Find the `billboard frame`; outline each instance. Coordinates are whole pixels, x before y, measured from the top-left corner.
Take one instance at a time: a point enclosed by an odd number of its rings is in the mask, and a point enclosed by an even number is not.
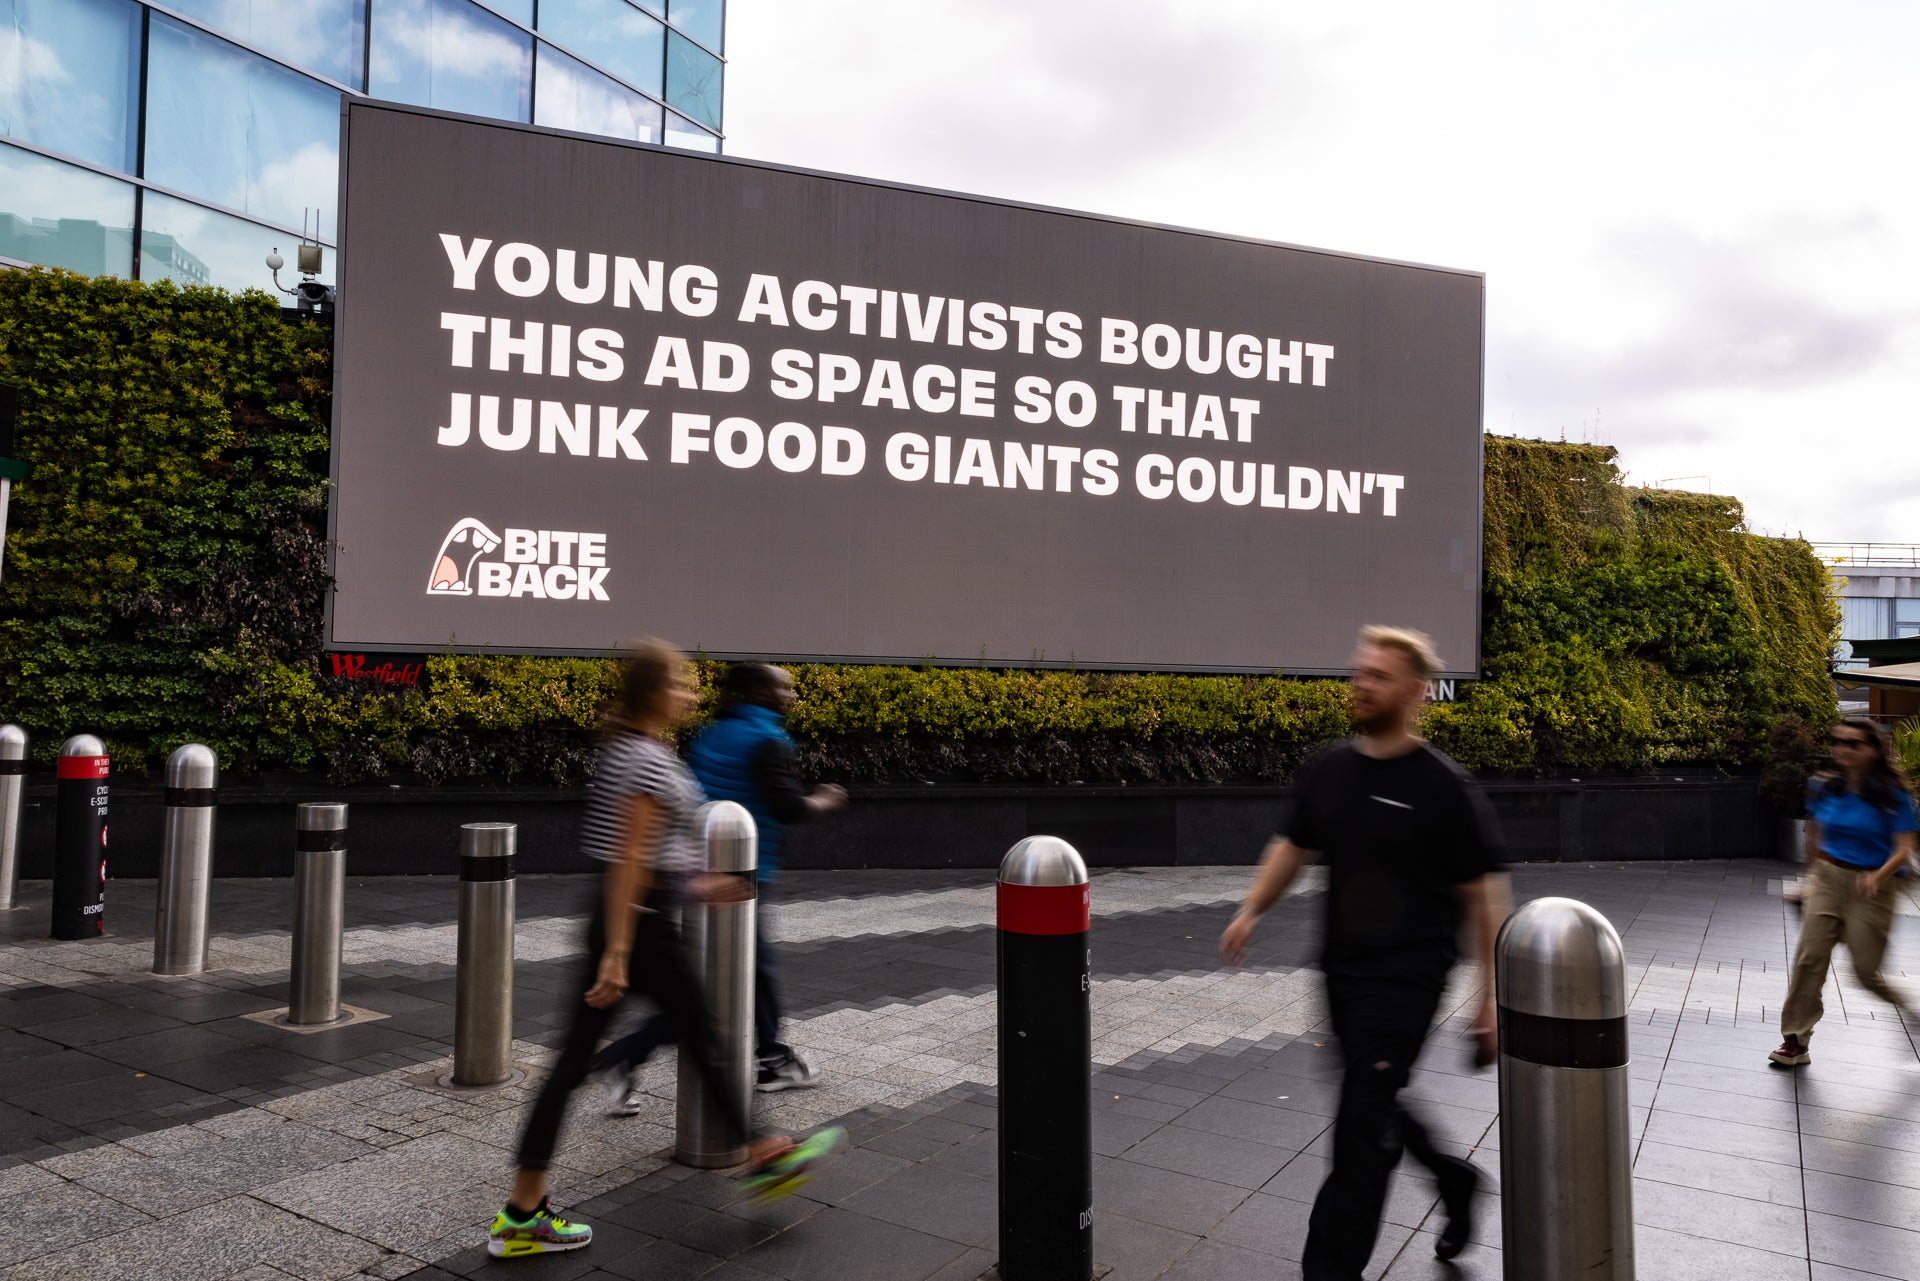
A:
[[[813,178],[1220,241],[1302,252],[1343,260],[1440,273],[1480,281],[1480,361],[1476,379],[1480,429],[1476,462],[1482,483],[1476,490],[1472,551],[1475,579],[1474,653],[1472,667],[1453,665],[1432,675],[1435,680],[1479,681],[1485,636],[1484,598],[1486,329],[1485,272],[1365,254],[908,183],[679,148],[364,97],[342,96],[339,153],[336,286],[333,314],[332,382],[336,385],[349,374],[342,360],[340,334],[352,305],[348,182],[352,113],[357,110],[385,111],[714,162],[748,169]],[[1203,675],[1269,675],[1310,678],[1347,676],[1346,668],[1253,668],[1237,665],[1153,665],[1090,662],[1037,656],[1024,663],[992,663],[960,658],[859,656],[822,654],[718,652],[701,650],[695,656],[706,659],[888,666],[1159,673]],[[330,583],[323,609],[323,649],[376,653],[421,653],[420,643],[357,642],[342,646],[334,640],[334,574],[337,549],[338,440],[341,398],[333,394],[329,422],[329,468],[326,561]],[[502,654],[550,657],[586,657],[603,651],[461,643],[456,635],[433,654]]]

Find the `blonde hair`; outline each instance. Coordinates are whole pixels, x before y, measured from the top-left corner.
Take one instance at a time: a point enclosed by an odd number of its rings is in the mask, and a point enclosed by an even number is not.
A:
[[[1380,625],[1367,625],[1360,630],[1359,640],[1362,645],[1391,649],[1403,655],[1414,674],[1423,680],[1429,679],[1443,667],[1429,637],[1421,631]]]
[[[641,638],[622,647],[617,693],[611,705],[606,709],[605,720],[613,726],[628,727],[652,713],[659,697],[686,662],[685,657],[671,645],[653,638]]]

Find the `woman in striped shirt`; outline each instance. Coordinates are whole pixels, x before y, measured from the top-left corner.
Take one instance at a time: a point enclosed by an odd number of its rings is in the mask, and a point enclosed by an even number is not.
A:
[[[582,827],[585,852],[606,865],[601,905],[589,929],[590,964],[563,1048],[526,1124],[518,1156],[519,1168],[508,1203],[493,1222],[488,1252],[499,1257],[578,1249],[591,1241],[591,1227],[555,1215],[546,1198],[546,1175],[570,1094],[584,1079],[616,1006],[631,991],[648,997],[671,1024],[737,1141],[749,1143],[758,1168],[792,1147],[784,1136],[753,1136],[751,1123],[720,1068],[709,1003],[683,939],[667,910],[690,897],[718,901],[745,893],[728,878],[708,878],[695,815],[706,797],[663,735],[689,718],[696,702],[684,657],[664,643],[649,641],[632,646],[623,665],[619,705],[610,717]]]

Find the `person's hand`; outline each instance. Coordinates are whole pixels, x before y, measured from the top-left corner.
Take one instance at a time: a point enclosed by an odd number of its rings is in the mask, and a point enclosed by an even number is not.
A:
[[[1498,1053],[1498,1019],[1496,1005],[1489,1000],[1483,1003],[1470,1031],[1475,1041],[1473,1060],[1476,1067],[1483,1068],[1490,1066],[1496,1061]]]
[[[1878,873],[1863,871],[1857,875],[1855,883],[1856,894],[1863,899],[1871,899],[1878,896],[1886,883]]]
[[[607,1009],[619,1002],[627,991],[627,958],[609,953],[602,956],[595,982],[585,995],[586,1004],[596,1009]]]
[[[711,903],[737,903],[746,901],[753,897],[753,885],[743,876],[707,873],[692,878],[689,884],[689,894],[695,899]]]
[[[1242,965],[1245,948],[1254,931],[1258,918],[1243,908],[1230,922],[1221,935],[1219,948],[1222,959],[1230,965],[1237,966]]]
[[[837,784],[828,783],[818,786],[809,796],[819,813],[830,813],[845,808],[848,802],[848,795],[845,788]]]

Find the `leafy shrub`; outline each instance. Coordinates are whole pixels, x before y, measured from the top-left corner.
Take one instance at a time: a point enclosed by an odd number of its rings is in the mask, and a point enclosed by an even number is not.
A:
[[[0,700],[47,760],[66,733],[101,732],[122,768],[154,768],[177,743],[197,739],[215,748],[229,776],[267,770],[325,773],[338,782],[387,777],[575,785],[587,775],[598,709],[613,689],[610,663],[590,658],[439,654],[428,661],[429,690],[364,687],[332,677],[321,652],[331,332],[283,320],[273,297],[37,271],[0,271],[0,379],[21,386],[20,454],[35,470],[16,490],[0,595]],[[1511,773],[1762,762],[1770,727],[1786,717],[1823,725],[1835,711],[1825,665],[1838,615],[1825,569],[1804,544],[1749,535],[1733,499],[1624,488],[1610,448],[1486,439],[1484,678],[1425,714],[1425,733],[1469,767]],[[1341,683],[1281,678],[812,664],[794,668],[799,697],[791,721],[808,772],[856,781],[1164,784],[1283,780],[1316,745],[1349,731]]]

